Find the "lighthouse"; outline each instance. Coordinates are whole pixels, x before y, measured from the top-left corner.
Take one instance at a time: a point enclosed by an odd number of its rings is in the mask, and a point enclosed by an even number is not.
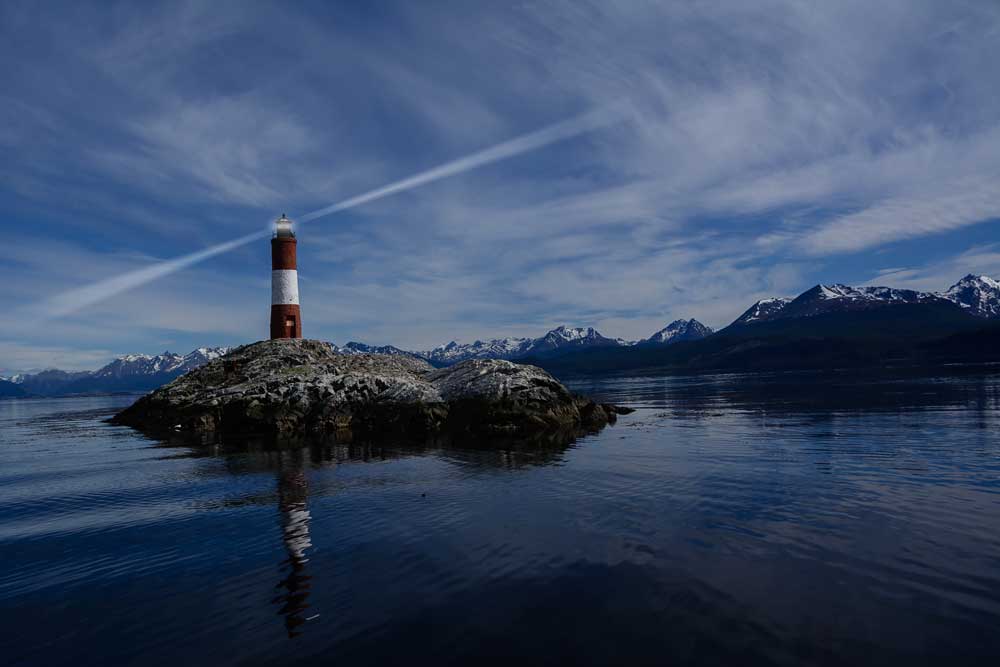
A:
[[[270,339],[291,338],[302,338],[302,329],[298,290],[296,252],[297,243],[292,227],[292,222],[284,214],[276,222],[276,229],[271,241],[272,259],[272,289],[270,331]]]

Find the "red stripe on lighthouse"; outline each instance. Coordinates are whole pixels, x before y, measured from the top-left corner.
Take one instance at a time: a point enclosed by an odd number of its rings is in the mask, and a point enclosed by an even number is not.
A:
[[[271,339],[288,338],[302,338],[302,330],[300,306],[295,304],[280,304],[271,306],[271,311],[270,334]]]
[[[296,255],[297,241],[294,237],[288,238],[283,238],[277,237],[272,239],[271,245],[272,251],[272,270],[297,270],[297,259]]]

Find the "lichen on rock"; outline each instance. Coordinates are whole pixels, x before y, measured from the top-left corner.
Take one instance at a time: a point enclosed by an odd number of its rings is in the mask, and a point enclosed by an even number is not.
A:
[[[420,438],[441,433],[463,433],[494,437],[529,437],[542,434],[591,432],[615,421],[617,414],[625,410],[574,395],[541,368],[500,360],[472,360],[439,370],[419,358],[396,355],[338,353],[321,341],[284,339],[260,342],[240,347],[143,397],[111,420],[149,432],[195,434],[322,435],[344,440],[390,435]]]

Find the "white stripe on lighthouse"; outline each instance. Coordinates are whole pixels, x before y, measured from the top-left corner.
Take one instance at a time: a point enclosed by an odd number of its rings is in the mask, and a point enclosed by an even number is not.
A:
[[[299,299],[297,281],[297,270],[272,270],[272,305],[295,305],[299,304]]]

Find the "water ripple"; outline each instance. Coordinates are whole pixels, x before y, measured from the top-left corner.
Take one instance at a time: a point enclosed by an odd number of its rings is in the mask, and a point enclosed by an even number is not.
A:
[[[629,377],[578,380],[573,388],[638,408],[615,426],[559,452],[483,451],[475,447],[326,445],[279,451],[251,443],[192,449],[152,441],[102,421],[129,397],[0,401],[0,602],[7,628],[0,645],[9,664],[72,664],[76,655],[100,656],[101,664],[217,662],[222,664],[448,662],[511,660],[603,664],[620,661],[767,664],[851,664],[941,661],[988,663],[1000,654],[1000,438],[1000,383],[994,373],[948,377],[824,375]]]

